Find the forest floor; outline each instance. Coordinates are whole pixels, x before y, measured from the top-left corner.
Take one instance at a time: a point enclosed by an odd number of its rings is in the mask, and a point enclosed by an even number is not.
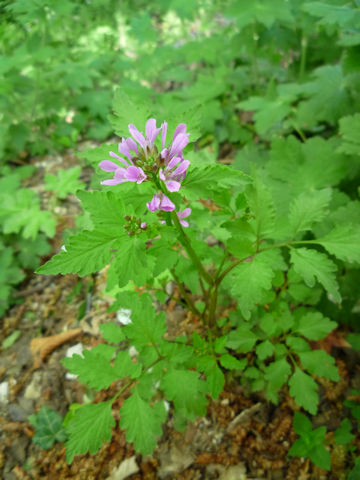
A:
[[[111,442],[104,445],[96,455],[76,456],[71,466],[66,463],[64,443],[56,443],[48,450],[44,450],[32,442],[34,428],[27,418],[46,405],[64,416],[72,403],[82,403],[90,397],[96,402],[105,400],[113,395],[119,386],[114,384],[106,392],[90,393],[75,379],[69,379],[61,362],[69,347],[80,343],[86,348],[100,343],[99,325],[110,320],[117,321],[117,314],[106,312],[112,300],[104,294],[106,271],[81,280],[74,275],[46,277],[29,273],[28,277],[17,293],[22,302],[10,309],[3,319],[0,331],[0,343],[17,329],[21,334],[11,347],[0,347],[0,382],[2,386],[0,402],[0,475],[3,480],[32,479],[126,480],[155,479],[198,480],[203,479],[237,480],[256,479],[278,480],[345,479],[351,463],[351,454],[347,448],[334,443],[334,432],[349,413],[343,402],[351,396],[351,389],[360,389],[360,369],[357,354],[343,343],[341,332],[326,340],[320,347],[333,350],[342,379],[336,384],[319,378],[321,399],[318,413],[313,419],[314,428],[325,425],[328,431],[326,441],[332,457],[332,469],[330,473],[315,466],[308,459],[292,458],[286,455],[297,436],[292,427],[293,414],[298,408],[284,387],[281,393],[279,406],[272,405],[261,395],[249,395],[239,383],[233,382],[216,401],[210,400],[206,416],[189,425],[185,433],[178,433],[173,429],[171,411],[154,454],[146,457],[136,454],[132,445],[126,443],[124,431],[114,427]],[[42,194],[45,206],[50,192],[41,192],[42,178],[45,164],[48,173],[78,164],[78,158],[70,154],[65,157],[55,157],[38,161],[39,175],[30,180],[30,185]],[[80,211],[79,203],[75,197],[70,197],[55,209],[60,220],[56,237],[53,241],[53,252],[61,247],[63,230],[74,225],[74,219]],[[190,331],[196,324],[196,318],[190,316],[170,298],[165,306],[169,328],[177,334]],[[118,410],[126,397],[126,393],[113,406],[114,416],[118,420]],[[83,180],[88,181],[91,174],[85,168]],[[356,439],[356,446],[360,451],[360,438]],[[181,296],[175,289],[173,295]]]

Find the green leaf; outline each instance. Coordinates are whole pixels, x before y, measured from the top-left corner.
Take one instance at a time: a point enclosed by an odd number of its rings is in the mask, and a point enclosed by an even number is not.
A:
[[[2,343],[2,347],[5,349],[10,348],[17,340],[20,336],[21,334],[20,330],[14,330],[13,332],[4,339]]]
[[[294,334],[295,332],[304,336],[310,340],[320,340],[326,337],[337,325],[337,323],[328,319],[328,318],[323,316],[320,312],[308,312],[300,318],[296,326],[293,330]]]
[[[96,347],[91,350],[84,350],[82,355],[75,354],[69,358],[65,358],[61,361],[67,369],[73,374],[78,375],[79,381],[88,384],[90,388],[94,388],[96,390],[107,389],[118,377],[116,370],[110,363],[110,360],[114,352],[114,347],[106,346],[109,348],[105,351]],[[130,357],[128,354],[130,363],[132,366]]]
[[[55,233],[56,221],[50,212],[41,210],[40,201],[39,197],[30,189],[18,189],[15,193],[0,195],[1,204],[0,207],[0,218],[2,225],[2,229],[5,234],[22,232],[23,238],[30,238],[34,240],[40,231],[45,233],[49,237],[53,237]]]
[[[292,336],[290,336],[286,338],[286,343],[290,349],[296,353],[305,352],[309,351],[310,347],[307,341],[301,338],[296,337]]]
[[[165,421],[167,414],[163,402],[157,402],[152,408],[146,401],[142,399],[136,389],[134,389],[131,396],[125,400],[120,410],[120,427],[126,430],[126,438],[128,442],[133,442],[135,449],[143,455],[152,454],[153,451],[157,444],[156,439],[162,435],[162,425]]]
[[[132,322],[124,326],[123,330],[127,338],[130,339],[138,350],[147,345],[156,345],[161,343],[162,337],[166,331],[165,315],[161,313],[155,316],[155,312],[150,295],[142,295],[140,298],[138,297],[137,303],[132,305],[131,309],[132,311],[131,316]],[[137,294],[133,296],[136,298]]]
[[[32,415],[29,419],[35,427],[35,433],[32,439],[34,443],[45,449],[50,449],[55,442],[64,442],[66,439],[66,435],[62,425],[63,419],[59,413],[45,406],[43,406],[36,415]]]
[[[341,302],[341,297],[339,293],[339,288],[334,273],[337,269],[336,265],[324,254],[317,252],[317,251],[304,248],[299,248],[297,249],[291,249],[290,256],[291,254],[291,261],[294,265],[294,269],[298,274],[302,276],[305,282],[309,287],[313,287],[315,284],[315,277],[323,286],[332,296],[337,302]]]
[[[298,354],[302,365],[304,369],[308,371],[309,373],[318,375],[336,382],[340,379],[338,370],[335,364],[335,360],[332,356],[328,354],[323,350],[311,350],[313,351],[302,352]]]
[[[291,368],[285,357],[271,363],[266,367],[264,376],[268,383],[266,394],[271,401],[277,402],[278,391],[284,384],[287,380],[291,372]]]
[[[133,102],[125,92],[123,89],[118,88],[115,93],[113,103],[113,108],[115,116],[110,119],[115,132],[118,136],[128,136],[128,125],[133,124],[137,127],[139,131],[144,131],[146,121],[150,118],[149,105],[144,102]]]
[[[137,285],[143,285],[151,274],[150,266],[148,263],[149,258],[146,254],[146,246],[144,242],[135,236],[130,238],[126,235],[117,253],[112,260],[110,270],[109,268],[108,288],[119,287],[125,286],[130,280],[134,281]]]
[[[79,166],[63,170],[59,170],[56,175],[45,175],[45,190],[55,191],[57,198],[64,199],[69,194],[74,194],[78,190],[83,189],[85,186],[84,182],[79,181],[78,179],[81,173],[81,167]]]
[[[125,336],[122,327],[111,322],[109,323],[103,324],[99,326],[103,338],[110,343],[118,343],[124,340]]]
[[[295,432],[300,435],[303,436],[312,431],[312,424],[308,417],[307,417],[303,414],[299,412],[295,412],[294,415],[293,424]]]
[[[251,312],[257,304],[265,303],[267,298],[268,293],[272,286],[271,281],[274,275],[274,272],[268,262],[265,255],[259,254],[254,257],[251,262],[243,262],[236,266],[227,278],[230,290],[235,299],[237,299],[239,308],[246,319],[250,317]]]
[[[316,383],[312,377],[304,373],[302,370],[295,366],[295,372],[292,376],[289,381],[289,392],[294,398],[297,404],[302,407],[314,416],[317,412],[317,407],[319,399],[317,391],[318,387]]]
[[[256,177],[252,185],[248,186],[245,192],[246,197],[250,210],[254,217],[254,219],[249,222],[252,226],[258,242],[272,233],[274,226],[274,220],[275,214],[273,198],[270,191],[261,180],[259,177]]]
[[[228,334],[227,347],[235,350],[239,353],[246,353],[250,351],[253,347],[258,339],[258,337],[250,330],[244,327],[240,327],[235,330],[233,330]]]
[[[319,2],[307,2],[302,5],[302,9],[311,15],[322,19],[318,22],[323,25],[335,25],[343,28],[348,26],[352,26],[354,21],[357,16],[357,20],[359,20],[358,10],[352,8],[351,4],[343,5],[335,5],[331,3]]]
[[[352,425],[349,419],[345,418],[346,419],[342,420],[340,428],[339,428],[335,431],[335,435],[334,435],[336,443],[339,445],[345,445],[350,444],[355,437],[355,435],[351,433],[352,427]]]
[[[74,416],[70,419],[66,428],[69,438],[66,444],[66,457],[68,464],[72,463],[74,456],[87,453],[94,454],[99,450],[103,442],[110,442],[112,432],[111,430],[115,425],[115,421],[112,415],[112,402],[108,401],[97,404],[86,405],[76,410]]]
[[[242,370],[246,367],[247,363],[247,359],[246,358],[242,358],[241,360],[236,359],[234,356],[227,354],[223,355],[219,358],[219,360],[221,365],[225,368],[229,370]]]
[[[91,192],[87,191],[80,191],[77,195],[81,201],[83,210],[90,213],[90,217],[95,228],[100,227],[106,229],[116,230],[125,223],[124,217],[125,213],[125,206],[123,200],[113,192],[95,191]]]
[[[182,415],[190,420],[194,420],[196,416],[201,416],[205,414],[206,410],[207,400],[203,392],[205,391],[205,383],[199,379],[199,375],[197,372],[188,370],[179,370],[171,369],[170,371],[166,372],[161,382],[160,388],[163,390],[168,400],[173,401],[176,409],[180,411]]]
[[[268,357],[272,356],[274,352],[274,347],[272,343],[268,340],[266,340],[257,345],[256,349],[256,353],[259,359],[259,360],[263,361],[264,360]]]
[[[313,224],[322,220],[326,216],[332,193],[330,188],[326,189],[310,192],[304,192],[296,197],[290,206],[289,219],[292,235],[295,235],[299,232],[310,230]]]
[[[344,261],[360,263],[360,226],[356,225],[353,226],[349,225],[340,225],[334,228],[331,232],[323,237],[315,240],[320,244],[331,254]]]
[[[360,334],[358,333],[351,333],[346,336],[346,339],[350,344],[354,350],[359,351],[360,351]]]
[[[190,168],[187,173],[186,178],[183,182],[181,192],[190,200],[196,200],[200,198],[205,199],[212,198],[214,192],[221,190],[228,190],[234,187],[242,187],[249,183],[249,177],[231,167],[215,163],[201,167],[195,166]]]
[[[359,137],[360,125],[360,112],[354,115],[341,118],[339,122],[340,130],[340,134],[342,137],[343,142],[337,151],[342,152],[351,155],[360,155],[360,141]]]
[[[223,373],[219,367],[215,364],[206,374],[206,382],[209,388],[210,394],[213,399],[217,399],[220,394],[223,391],[225,383],[225,378]]]
[[[111,231],[104,230],[84,231],[75,236],[70,238],[68,245],[66,245],[66,251],[62,251],[58,254],[53,256],[51,260],[37,270],[36,273],[48,275],[76,273],[80,276],[85,276],[100,270],[109,263],[111,258],[114,254],[114,249],[119,248],[126,235],[124,230],[109,230]]]

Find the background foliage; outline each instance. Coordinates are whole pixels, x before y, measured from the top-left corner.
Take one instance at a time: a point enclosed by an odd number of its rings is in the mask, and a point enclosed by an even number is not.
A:
[[[0,89],[0,151],[2,162],[0,173],[0,255],[3,267],[0,276],[0,314],[10,305],[12,288],[24,279],[24,271],[37,268],[40,257],[50,251],[46,240],[55,234],[56,220],[52,213],[43,210],[39,196],[21,183],[32,174],[32,156],[59,151],[86,139],[113,142],[111,134],[126,135],[129,122],[140,126],[150,114],[173,122],[169,129],[184,117],[197,150],[188,154],[194,168],[183,188],[192,203],[193,213],[201,235],[212,232],[221,241],[228,242],[230,252],[241,259],[252,240],[248,225],[258,233],[258,239],[303,241],[304,245],[280,255],[260,255],[253,263],[240,265],[225,287],[238,301],[238,314],[250,322],[239,326],[235,317],[229,320],[238,333],[226,345],[242,353],[255,352],[253,364],[246,370],[242,381],[254,391],[265,389],[267,397],[276,403],[278,390],[289,377],[290,392],[307,412],[316,413],[316,385],[313,377],[319,364],[329,362],[324,376],[336,382],[338,373],[331,360],[310,353],[303,340],[318,341],[331,331],[336,322],[358,332],[359,238],[360,210],[359,195],[360,61],[360,1],[334,1],[275,0],[244,2],[228,0],[157,1],[68,1],[14,0],[1,4]],[[292,455],[313,455],[325,469],[330,464],[323,447],[324,431],[314,431],[304,418],[297,416],[295,430],[304,437],[292,449]],[[60,199],[81,187],[78,168],[45,178],[47,189]],[[226,174],[208,167],[213,159],[254,177],[254,183],[232,198],[226,192],[233,185]],[[230,205],[237,216],[246,215],[246,221],[235,230],[215,211],[209,216],[197,197],[211,198],[220,206]],[[134,410],[149,408],[139,388],[124,406],[123,428]],[[108,154],[108,145],[83,156],[93,167]],[[172,385],[181,380],[176,372],[163,381],[163,388],[176,406]],[[307,373],[290,367],[285,348],[295,352]],[[176,273],[196,292],[198,285],[185,267]],[[155,425],[146,425],[156,436],[165,413],[158,408]],[[141,441],[140,430],[128,431],[129,441]],[[90,449],[69,439],[72,452]],[[179,404],[179,409],[194,414],[195,406]],[[220,348],[224,369],[232,362]],[[92,184],[97,186],[103,174],[96,170]],[[257,305],[271,305],[268,311],[256,312]],[[81,426],[87,416],[83,412],[76,419]],[[88,406],[91,415],[97,416],[96,406]],[[82,264],[77,271],[81,274],[89,273]],[[162,266],[156,263],[154,269],[161,274]],[[309,437],[318,448],[313,451]],[[215,192],[219,184],[224,191]],[[115,94],[113,113],[110,108]]]

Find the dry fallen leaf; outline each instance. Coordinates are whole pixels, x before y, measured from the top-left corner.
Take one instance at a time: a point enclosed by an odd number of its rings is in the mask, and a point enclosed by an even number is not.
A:
[[[53,350],[82,333],[82,329],[73,329],[68,331],[48,337],[38,338],[34,338],[30,343],[30,349],[32,354],[34,358],[34,363],[33,367],[38,368],[41,366],[43,361]]]

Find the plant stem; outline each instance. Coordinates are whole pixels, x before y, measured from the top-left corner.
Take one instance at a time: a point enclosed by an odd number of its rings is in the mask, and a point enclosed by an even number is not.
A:
[[[201,262],[193,248],[189,239],[184,231],[176,214],[173,210],[171,214],[174,224],[178,230],[180,234],[182,244],[193,262],[199,273],[203,278],[209,285],[213,285],[214,281],[213,277],[207,272]]]
[[[182,283],[176,274],[174,269],[172,269],[171,272],[173,276],[175,281],[177,284],[184,299],[186,303],[191,312],[198,316],[201,317],[201,313],[196,307],[189,295],[187,293]]]

